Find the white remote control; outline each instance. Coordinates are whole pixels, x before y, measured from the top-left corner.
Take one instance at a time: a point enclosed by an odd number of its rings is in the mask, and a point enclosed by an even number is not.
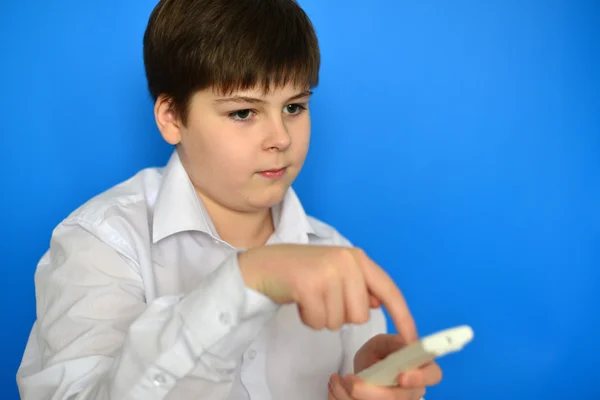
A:
[[[398,376],[402,373],[417,368],[434,359],[460,350],[473,339],[473,331],[471,327],[465,325],[452,328],[441,331],[423,338],[419,341],[411,344],[389,355],[384,359],[357,374],[365,382],[379,386],[398,386]]]

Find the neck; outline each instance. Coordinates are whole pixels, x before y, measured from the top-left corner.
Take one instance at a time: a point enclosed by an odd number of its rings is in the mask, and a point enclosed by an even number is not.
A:
[[[270,237],[274,231],[274,226],[270,209],[252,213],[240,212],[228,209],[200,193],[198,194],[210,216],[220,238],[236,248],[241,248],[248,249],[264,245]]]

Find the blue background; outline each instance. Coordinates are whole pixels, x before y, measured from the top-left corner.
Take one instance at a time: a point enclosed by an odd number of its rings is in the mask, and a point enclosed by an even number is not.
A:
[[[464,323],[472,325],[477,338],[461,353],[439,360],[446,373],[442,384],[429,390],[429,399],[599,399],[600,393],[598,374],[600,223],[600,3],[593,1],[504,1],[302,0],[316,27],[323,51],[322,81],[313,100],[314,139],[307,164],[296,185],[308,211],[337,227],[391,273],[407,296],[422,334]],[[1,399],[18,399],[14,378],[35,313],[33,274],[38,260],[47,248],[53,226],[84,201],[146,167],[165,164],[171,149],[162,141],[153,123],[152,106],[144,84],[141,39],[154,1],[3,0],[0,5],[0,110],[2,129],[0,148],[0,243],[2,270],[0,312],[6,323],[2,330]]]

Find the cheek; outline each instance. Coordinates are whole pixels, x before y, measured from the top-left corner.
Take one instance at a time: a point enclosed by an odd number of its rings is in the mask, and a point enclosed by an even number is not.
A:
[[[223,184],[233,184],[236,182],[241,182],[247,178],[251,165],[252,165],[247,153],[235,146],[225,146],[225,145],[208,152],[207,151],[203,174],[207,175],[210,180],[219,181]]]
[[[247,184],[248,178],[248,166],[241,157],[236,157],[234,153],[227,152],[225,148],[218,151],[203,151],[202,155],[198,156],[198,160],[195,171],[197,187],[207,194],[222,199],[231,198],[232,194],[237,192]]]
[[[237,140],[235,134],[228,134],[225,129],[213,126],[204,126],[196,131],[203,134],[190,135],[183,146],[196,181],[201,186],[220,187],[235,185],[247,178],[250,163],[248,151],[244,145]]]

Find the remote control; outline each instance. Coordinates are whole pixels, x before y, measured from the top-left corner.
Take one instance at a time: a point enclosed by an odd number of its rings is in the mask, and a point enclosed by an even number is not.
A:
[[[425,337],[419,341],[411,344],[389,355],[384,359],[376,363],[356,375],[368,383],[380,386],[398,386],[398,376],[402,373],[417,368],[434,359],[460,350],[473,339],[473,331],[471,327],[465,325],[444,330]]]

